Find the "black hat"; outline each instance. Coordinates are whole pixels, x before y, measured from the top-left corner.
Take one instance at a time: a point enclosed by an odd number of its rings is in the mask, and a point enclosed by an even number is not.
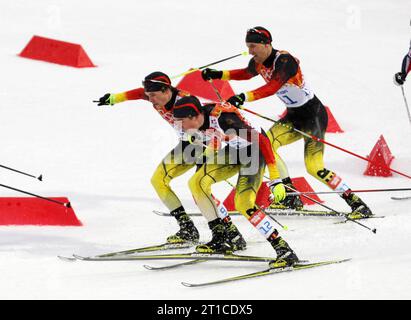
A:
[[[194,117],[199,115],[203,111],[203,107],[200,102],[199,99],[194,96],[187,96],[178,100],[175,104],[173,110],[173,116],[176,118],[181,118]]]
[[[266,29],[260,26],[258,26],[247,30],[246,38],[246,42],[251,43],[257,43],[270,44],[272,41],[272,37],[270,32]]]
[[[169,77],[165,73],[157,71],[150,74],[146,76],[143,82],[144,90],[147,92],[162,91],[167,88],[171,88],[171,81]]]

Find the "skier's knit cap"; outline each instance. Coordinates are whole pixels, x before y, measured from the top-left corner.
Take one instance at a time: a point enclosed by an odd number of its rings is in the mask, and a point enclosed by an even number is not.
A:
[[[145,92],[149,92],[162,91],[167,88],[171,88],[171,81],[167,74],[157,71],[146,76],[143,82],[143,85]]]
[[[176,118],[182,118],[193,117],[197,116],[203,111],[203,107],[200,102],[199,99],[194,96],[185,96],[177,101],[174,106],[173,111],[173,116]]]
[[[255,43],[270,44],[272,41],[272,37],[269,31],[261,26],[258,26],[247,30],[246,38],[246,42],[251,43]]]

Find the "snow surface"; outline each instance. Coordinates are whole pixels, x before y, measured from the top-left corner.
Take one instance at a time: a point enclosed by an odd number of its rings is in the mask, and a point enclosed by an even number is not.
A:
[[[150,177],[158,162],[177,142],[173,131],[146,102],[129,102],[113,107],[96,107],[91,101],[108,92],[117,92],[139,87],[144,75],[160,69],[171,75],[244,51],[244,35],[247,28],[262,24],[272,31],[275,47],[289,51],[300,59],[304,74],[320,99],[329,106],[345,133],[328,135],[326,139],[366,157],[381,133],[395,156],[393,168],[411,174],[410,127],[400,89],[392,84],[392,76],[398,71],[409,44],[411,2],[407,0],[293,1],[254,0],[196,1],[114,1],[2,0],[0,4],[0,102],[1,164],[44,175],[43,183],[7,171],[1,170],[1,183],[17,187],[47,196],[68,196],[85,227],[0,227],[0,299],[9,299],[352,299],[411,298],[410,202],[389,200],[394,193],[363,194],[363,198],[377,215],[385,215],[386,219],[375,219],[364,223],[379,230],[376,235],[352,223],[334,225],[335,219],[305,218],[278,218],[294,230],[283,234],[301,258],[313,260],[352,257],[349,263],[206,288],[192,289],[181,286],[180,281],[198,282],[245,273],[264,268],[266,264],[213,262],[158,273],[145,270],[142,262],[66,263],[57,259],[56,255],[94,254],[158,243],[177,230],[174,220],[153,215],[150,210],[163,208],[150,184]],[[82,44],[98,68],[78,69],[19,58],[18,54],[34,34]],[[378,188],[411,187],[409,179],[395,175],[389,178],[364,177],[366,162],[327,146],[325,156],[326,166],[340,174],[352,188]],[[302,141],[281,150],[293,176],[305,176],[317,191],[327,189],[304,172]],[[271,255],[271,248],[242,216],[233,219],[249,242],[248,254]],[[283,112],[283,105],[274,97],[248,104],[254,111],[275,117]],[[187,187],[189,173],[175,181],[173,185],[188,209],[196,210]],[[231,82],[235,92],[250,90],[261,84],[262,79],[246,82]],[[249,57],[241,57],[221,64],[217,68],[236,68],[246,66]],[[335,195],[321,197],[338,210],[347,210],[345,203]],[[210,236],[205,220],[200,216],[194,221],[200,228],[202,240],[207,240]],[[214,191],[222,199],[230,192],[226,184],[219,184]],[[20,196],[11,190],[0,189],[0,196]],[[269,122],[250,116],[251,120],[269,128]],[[411,102],[411,90],[407,82],[405,90]],[[154,265],[162,265],[168,262],[150,262]]]

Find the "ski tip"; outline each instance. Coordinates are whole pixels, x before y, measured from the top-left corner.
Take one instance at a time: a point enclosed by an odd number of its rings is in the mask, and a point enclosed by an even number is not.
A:
[[[195,285],[190,283],[185,282],[181,282],[182,285],[186,287],[195,287]]]
[[[329,260],[330,264],[337,264],[351,261],[353,259],[351,258],[342,258],[344,259]]]
[[[79,255],[73,254],[73,257],[78,260],[86,260],[86,257],[81,256]]]
[[[152,212],[157,215],[162,216],[171,217],[171,214],[163,212],[157,210],[153,210]]]
[[[58,255],[57,257],[61,260],[68,262],[75,262],[77,259],[74,257],[70,257],[62,256]]]
[[[144,268],[148,270],[154,270],[157,269],[149,265],[143,265]]]
[[[411,199],[411,196],[407,196],[399,197],[394,196],[390,198],[393,200],[407,200]]]
[[[65,203],[64,202],[64,206],[67,208],[71,208],[71,203],[69,202]]]

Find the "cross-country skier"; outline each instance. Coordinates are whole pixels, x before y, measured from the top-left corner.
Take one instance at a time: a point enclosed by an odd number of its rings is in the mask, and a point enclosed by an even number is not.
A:
[[[230,250],[224,226],[210,192],[212,185],[238,174],[238,180],[236,185],[235,208],[249,220],[270,243],[277,253],[277,260],[271,263],[272,267],[292,264],[299,260],[289,245],[279,235],[273,224],[273,220],[256,206],[256,194],[262,183],[265,169],[267,164],[270,177],[270,186],[276,202],[283,200],[286,196],[285,187],[281,180],[275,161],[274,155],[268,138],[251,127],[236,107],[226,102],[202,106],[199,100],[193,96],[186,96],[176,102],[173,112],[176,122],[180,123],[183,130],[193,135],[200,144],[206,144],[206,161],[189,181],[189,186],[197,205],[207,221],[213,237],[209,243],[197,245],[196,250],[201,253],[224,253]]]
[[[408,74],[411,70],[411,41],[409,51],[405,56],[402,63],[401,70],[401,71],[395,74],[394,77],[394,83],[397,85],[403,85],[406,80],[406,78]]]
[[[156,169],[152,177],[151,182],[159,197],[164,204],[170,211],[171,215],[176,219],[180,228],[177,233],[168,237],[167,241],[171,243],[196,242],[199,240],[199,233],[192,220],[187,214],[180,200],[171,188],[170,185],[171,180],[183,174],[193,168],[196,164],[195,160],[191,156],[191,152],[188,156],[184,152],[188,146],[192,147],[189,141],[180,141],[178,145],[166,155]],[[171,125],[174,127],[173,111],[174,103],[187,94],[172,86],[170,78],[164,72],[154,72],[145,77],[143,83],[143,87],[121,93],[113,94],[108,93],[99,99],[98,105],[112,105],[129,100],[148,100],[156,111]],[[218,208],[219,215],[222,219],[227,230],[228,238],[234,250],[242,250],[246,248],[246,243],[241,234],[231,220],[224,205],[216,199],[214,200],[219,203]]]
[[[261,74],[266,84],[254,90],[238,94],[226,100],[238,108],[245,103],[261,99],[276,94],[287,108],[287,115],[276,124],[272,126],[268,133],[283,181],[287,185],[292,186],[291,181],[286,165],[277,152],[279,147],[293,143],[304,138],[304,155],[305,165],[308,173],[332,189],[338,191],[343,192],[342,197],[352,209],[351,218],[360,218],[372,216],[372,212],[368,207],[358,196],[354,194],[345,182],[334,172],[325,168],[323,162],[324,144],[318,141],[304,137],[292,129],[295,128],[320,138],[324,138],[328,121],[328,117],[324,106],[305,82],[300,66],[299,60],[286,51],[277,50],[272,47],[272,37],[269,31],[262,27],[256,27],[248,30],[245,39],[249,52],[253,57],[245,69],[219,71],[207,68],[201,72],[204,80],[216,79],[231,80],[247,80]],[[287,207],[298,209],[302,208],[302,203],[298,196],[287,196],[283,204]]]

